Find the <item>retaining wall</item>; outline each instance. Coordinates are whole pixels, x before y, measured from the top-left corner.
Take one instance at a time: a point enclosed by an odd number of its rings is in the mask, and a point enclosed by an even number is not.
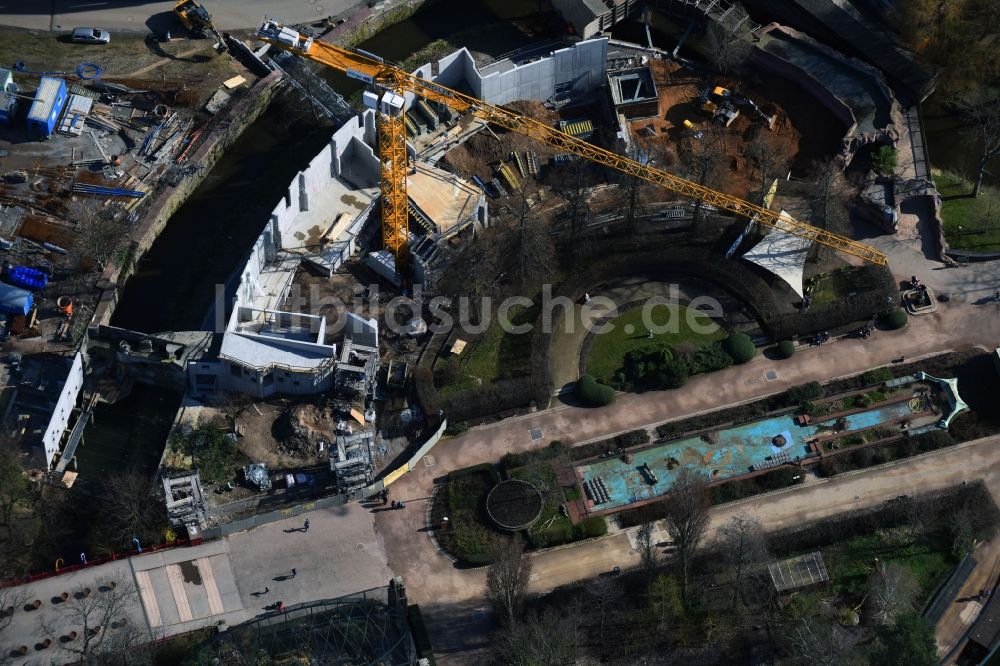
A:
[[[99,284],[102,290],[91,325],[109,324],[118,298],[118,287],[123,285],[132,274],[141,257],[148,251],[175,212],[205,179],[224,152],[263,112],[280,89],[281,73],[275,72],[258,81],[248,90],[221,116],[216,116],[204,132],[204,139],[201,144],[190,156],[189,163],[196,168],[194,172],[182,179],[176,187],[165,185],[158,195],[144,212],[140,223],[133,233],[134,255],[131,261],[121,267],[110,266],[102,275]]]

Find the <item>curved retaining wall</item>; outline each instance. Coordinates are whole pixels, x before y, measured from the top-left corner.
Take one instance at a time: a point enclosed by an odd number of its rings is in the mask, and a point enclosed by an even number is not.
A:
[[[149,250],[172,216],[205,179],[224,152],[263,112],[280,89],[281,72],[274,72],[266,77],[260,79],[221,115],[214,118],[204,132],[205,138],[188,160],[195,170],[180,181],[176,187],[165,184],[150,205],[145,208],[140,223],[133,232],[134,255],[129,263],[122,267],[109,267],[102,275],[99,285],[103,290],[97,305],[91,326],[108,325],[117,303],[119,287],[123,285],[132,274],[141,257]]]

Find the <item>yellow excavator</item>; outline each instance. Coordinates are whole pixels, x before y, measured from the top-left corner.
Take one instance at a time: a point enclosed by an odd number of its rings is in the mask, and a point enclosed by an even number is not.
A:
[[[225,40],[220,32],[215,28],[211,16],[205,7],[201,5],[195,0],[178,0],[174,8],[174,12],[186,29],[195,34],[210,34],[218,40],[214,47],[220,54],[226,50]]]
[[[413,75],[373,54],[345,49],[307,36],[270,18],[265,18],[256,33],[259,38],[277,47],[345,73],[349,77],[380,88],[381,94],[368,92],[363,96],[367,106],[377,109],[377,115],[382,201],[382,232],[384,248],[395,255],[397,274],[406,279],[410,264],[408,241],[408,210],[406,190],[407,160],[404,94],[409,93],[446,106],[460,114],[470,114],[481,120],[521,134],[545,144],[563,153],[569,153],[665,188],[684,197],[703,201],[716,207],[879,265],[887,265],[886,255],[877,249],[843,236],[810,225],[731,195],[708,188],[665,171],[618,154],[569,135],[541,122]]]

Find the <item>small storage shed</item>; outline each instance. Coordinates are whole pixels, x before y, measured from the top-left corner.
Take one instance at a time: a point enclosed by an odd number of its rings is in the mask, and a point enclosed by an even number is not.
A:
[[[27,117],[29,131],[43,137],[48,137],[53,133],[67,97],[66,85],[64,80],[50,77],[42,77],[35,97]]]

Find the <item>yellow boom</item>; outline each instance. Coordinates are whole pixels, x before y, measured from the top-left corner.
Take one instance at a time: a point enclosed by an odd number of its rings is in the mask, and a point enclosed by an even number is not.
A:
[[[679,195],[708,203],[721,209],[750,218],[756,217],[758,222],[879,265],[887,265],[887,259],[884,253],[865,244],[793,219],[734,196],[711,189],[573,137],[543,123],[413,75],[376,57],[345,49],[329,43],[308,39],[266,18],[257,33],[260,38],[276,46],[343,72],[350,76],[400,94],[404,91],[443,104],[460,113],[470,113],[482,120],[529,137],[558,150],[570,153],[665,188]],[[402,207],[393,201],[388,209],[383,201],[383,238],[392,237],[395,247],[406,247],[407,213],[404,197]],[[390,186],[394,196],[405,195],[405,146],[392,148]],[[405,132],[391,132],[395,141],[405,142]],[[388,148],[387,140],[380,136],[380,152]],[[383,166],[383,179],[388,170]]]

